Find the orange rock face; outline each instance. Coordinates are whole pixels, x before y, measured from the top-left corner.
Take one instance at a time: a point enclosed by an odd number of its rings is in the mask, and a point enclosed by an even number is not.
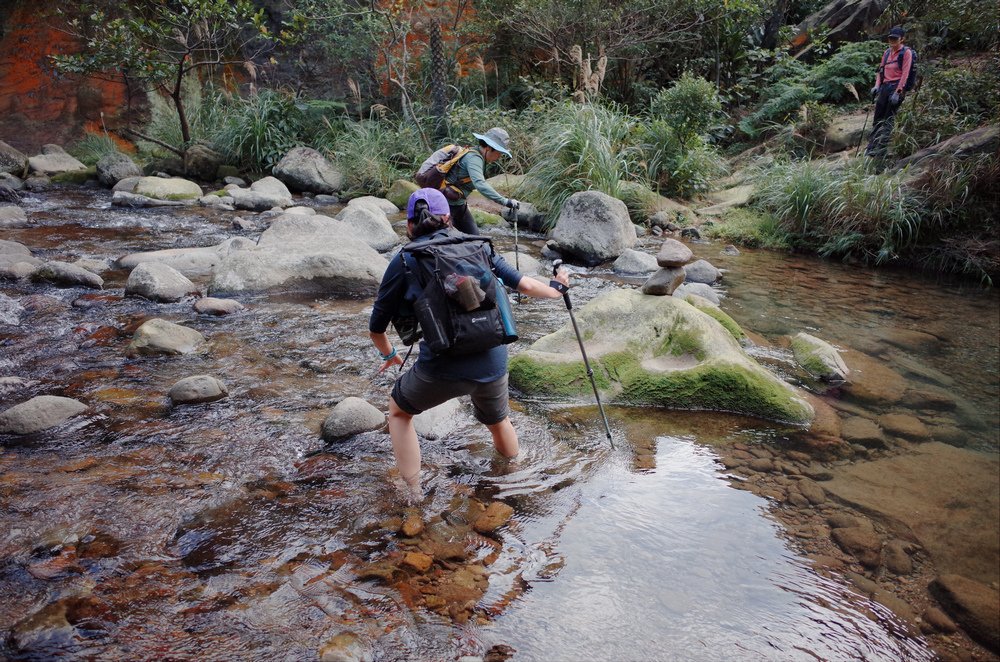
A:
[[[33,2],[16,0],[0,16],[0,73],[0,133],[8,143],[27,153],[35,153],[42,144],[68,142],[81,136],[86,125],[92,129],[100,127],[102,112],[106,122],[112,123],[126,105],[126,87],[122,83],[58,74],[49,59],[50,55],[74,52],[79,47],[72,38],[60,29],[65,21],[55,12],[61,3],[56,0],[37,0]]]

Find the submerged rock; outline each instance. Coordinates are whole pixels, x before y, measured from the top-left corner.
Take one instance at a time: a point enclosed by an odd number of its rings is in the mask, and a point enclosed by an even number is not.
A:
[[[330,442],[340,440],[359,433],[377,429],[385,424],[385,415],[379,410],[361,398],[353,397],[348,397],[338,404],[322,424],[322,437],[324,441]]]
[[[730,411],[763,418],[806,424],[814,418],[814,409],[799,393],[748,357],[730,332],[711,316],[678,298],[647,296],[635,291],[619,290],[599,297],[578,310],[576,316],[602,397],[612,402],[673,408]],[[588,397],[590,390],[574,330],[568,325],[538,340],[529,349],[512,358],[510,365],[511,384],[529,394]]]
[[[26,227],[28,224],[27,216],[23,209],[14,205],[4,205],[0,207],[0,228],[5,228],[9,229]]]
[[[30,275],[31,280],[49,282],[59,287],[74,287],[79,286],[97,289],[103,289],[103,278],[79,266],[63,262],[51,261],[38,266]]]
[[[226,385],[216,378],[208,375],[197,375],[182,379],[173,385],[167,394],[174,405],[193,404],[212,402],[226,397],[229,393]]]
[[[342,632],[323,644],[318,653],[320,662],[370,662],[374,659],[370,648],[359,635],[352,632]]]
[[[1000,652],[1000,593],[995,589],[963,576],[955,574],[946,574],[936,578],[929,587],[932,594],[970,637],[995,653]]]
[[[145,322],[137,329],[129,346],[128,351],[130,355],[154,355],[158,354],[177,355],[194,353],[200,349],[205,342],[205,338],[198,331],[158,318],[154,318]]]
[[[842,382],[846,380],[850,372],[847,366],[836,349],[828,343],[809,334],[800,332],[791,338],[791,347],[796,361],[801,367],[814,376],[825,381]]]
[[[0,414],[0,433],[21,435],[34,433],[54,427],[87,410],[87,406],[77,400],[59,396],[41,395],[10,408]]]
[[[219,316],[232,314],[245,309],[245,306],[236,300],[209,297],[200,298],[195,302],[193,307],[195,311],[201,314],[207,314]]]

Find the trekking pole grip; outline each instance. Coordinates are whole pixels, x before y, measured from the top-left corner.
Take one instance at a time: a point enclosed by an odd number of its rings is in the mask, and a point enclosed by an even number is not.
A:
[[[572,306],[568,290],[565,290],[562,294],[566,306],[568,310],[572,310]],[[553,278],[558,274],[558,269],[563,263],[561,259],[558,259],[553,261]]]

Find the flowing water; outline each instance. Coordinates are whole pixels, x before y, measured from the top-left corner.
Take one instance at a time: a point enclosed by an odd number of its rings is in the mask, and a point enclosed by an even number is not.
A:
[[[366,433],[332,446],[319,440],[319,426],[334,404],[351,395],[383,406],[392,378],[379,374],[365,326],[370,300],[285,294],[240,296],[248,310],[225,319],[197,316],[188,303],[156,304],[121,296],[126,272],[109,271],[101,294],[22,283],[0,283],[0,291],[23,307],[0,317],[0,377],[21,376],[28,383],[0,391],[0,411],[40,393],[75,397],[92,408],[54,432],[0,440],[0,656],[15,659],[66,657],[109,659],[311,659],[336,634],[349,631],[375,660],[450,660],[514,648],[516,660],[781,659],[867,660],[932,659],[924,641],[906,635],[888,610],[852,592],[844,581],[815,573],[768,513],[769,501],[730,486],[714,449],[738,442],[772,447],[794,442],[796,431],[735,415],[608,408],[619,448],[608,448],[595,408],[585,404],[515,401],[513,417],[523,452],[514,462],[497,459],[487,434],[463,407],[444,420],[434,436],[423,441],[426,498],[418,509],[442,559],[431,589],[468,603],[452,613],[420,598],[425,584],[378,580],[374,568],[404,544],[395,532],[406,510],[394,481],[390,446],[385,432]],[[723,310],[766,340],[803,330],[892,365],[912,386],[948,391],[958,404],[931,422],[991,458],[998,448],[998,296],[972,287],[762,252],[723,257],[716,244],[701,244],[694,250],[726,269]],[[4,234],[50,259],[110,259],[135,251],[215,244],[232,235],[232,214],[195,209],[130,211],[110,208],[107,192],[63,190],[28,198],[24,206],[39,226]],[[150,315],[185,323],[210,338],[208,353],[170,358],[125,358],[131,329]],[[173,409],[164,395],[173,383],[192,374],[214,374],[228,385],[230,397],[212,404]],[[524,346],[567,321],[558,302],[526,300],[517,309]],[[515,511],[511,521],[491,537],[470,531],[470,500],[507,502]],[[605,290],[634,284],[597,270],[577,278],[573,299],[580,305]],[[796,382],[787,350],[761,342],[749,351],[778,373]],[[928,332],[940,342],[917,346],[895,330]],[[501,231],[496,241],[507,248],[512,239]],[[488,577],[474,582],[465,565]]]

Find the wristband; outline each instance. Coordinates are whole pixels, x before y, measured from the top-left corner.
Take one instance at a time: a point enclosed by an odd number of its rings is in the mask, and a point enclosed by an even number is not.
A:
[[[549,284],[550,287],[558,291],[562,294],[568,292],[569,287],[564,284],[558,280],[552,279]]]
[[[393,347],[390,353],[383,355],[379,353],[382,360],[385,361],[391,360],[393,358],[397,355],[397,350]]]

